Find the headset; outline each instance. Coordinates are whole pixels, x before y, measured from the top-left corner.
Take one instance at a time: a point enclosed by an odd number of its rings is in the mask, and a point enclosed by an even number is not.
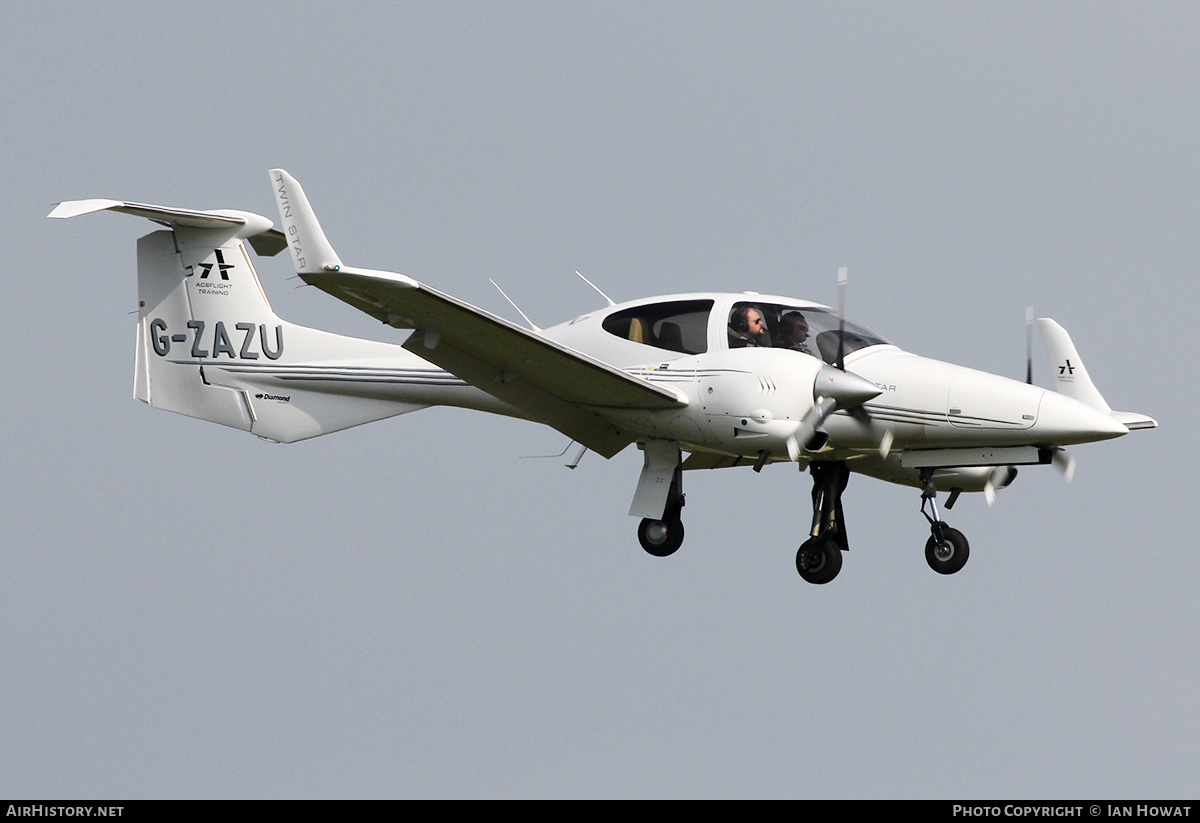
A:
[[[765,322],[766,318],[766,313],[759,307],[752,305],[739,305],[734,308],[730,317],[730,328],[739,333],[749,333],[748,311],[752,309],[758,312]]]

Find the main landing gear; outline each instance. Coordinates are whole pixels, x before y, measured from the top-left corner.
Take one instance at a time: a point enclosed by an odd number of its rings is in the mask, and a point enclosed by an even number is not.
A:
[[[844,462],[814,462],[809,465],[814,483],[812,492],[813,522],[809,538],[799,547],[796,557],[797,571],[805,581],[816,584],[828,583],[836,577],[842,566],[842,552],[848,550],[844,519],[841,503],[841,496],[848,482],[849,470]]]
[[[641,547],[649,554],[656,557],[667,557],[679,549],[684,539],[684,527],[681,520],[681,510],[685,503],[682,487],[682,470],[677,468],[672,480],[663,519],[643,518],[638,529],[638,537]]]
[[[644,550],[654,557],[666,557],[675,553],[683,543],[685,532],[680,513],[686,501],[682,489],[683,472],[678,444],[672,441],[648,440],[644,446],[645,462],[630,514],[643,516],[638,528],[638,540]],[[800,576],[809,583],[820,585],[832,581],[842,569],[843,553],[849,550],[841,499],[851,472],[844,461],[814,460],[807,465],[813,479],[812,496],[812,526],[808,537],[796,552],[796,567]],[[967,563],[970,548],[966,537],[941,519],[938,511],[932,468],[921,471],[922,493],[921,512],[930,524],[930,535],[925,548],[926,561],[933,570],[944,575],[956,573]],[[958,491],[953,491],[944,506],[951,509],[958,496]]]
[[[925,553],[927,562],[934,571],[944,575],[954,574],[963,568],[969,557],[969,544],[963,533],[948,526],[939,516],[935,499],[936,491],[934,487],[931,470],[922,470],[923,485],[921,512],[930,523],[931,535],[926,544]],[[958,494],[953,492],[946,508],[951,507]],[[933,514],[926,512],[927,503]]]
[[[844,552],[849,550],[841,498],[849,477],[849,470],[843,461],[814,461],[808,466],[813,478],[812,502],[813,518],[810,536],[798,549],[796,557],[797,571],[806,582],[823,585],[834,579],[841,570]],[[969,543],[964,535],[941,520],[936,504],[932,470],[923,470],[921,479],[923,483],[921,512],[929,522],[931,534],[925,549],[926,560],[932,569],[940,574],[953,574],[963,568],[969,558]],[[958,497],[953,492],[945,507],[950,508]]]

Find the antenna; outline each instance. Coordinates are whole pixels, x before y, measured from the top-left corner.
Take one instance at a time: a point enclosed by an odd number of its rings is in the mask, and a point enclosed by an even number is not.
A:
[[[503,290],[493,279],[489,278],[491,283],[522,317],[534,332],[540,333],[542,329],[534,324],[508,295]]]
[[[607,295],[577,270],[575,273],[603,297],[607,302],[609,306],[616,306],[615,302]]]

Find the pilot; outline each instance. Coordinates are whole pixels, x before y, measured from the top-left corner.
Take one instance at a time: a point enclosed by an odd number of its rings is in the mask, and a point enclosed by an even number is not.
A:
[[[730,348],[753,347],[769,347],[771,343],[770,338],[762,311],[756,307],[750,306],[737,306],[732,312],[730,322],[729,342]]]
[[[800,312],[795,311],[784,314],[780,322],[781,341],[780,346],[807,354],[813,355],[806,342],[809,337],[809,327],[806,319]]]

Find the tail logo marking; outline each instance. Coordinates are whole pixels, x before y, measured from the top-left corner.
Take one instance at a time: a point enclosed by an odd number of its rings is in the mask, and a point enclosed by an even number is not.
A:
[[[1073,373],[1076,367],[1071,365],[1069,359],[1065,359],[1064,365],[1059,366],[1059,378],[1062,379],[1069,380],[1073,378]]]
[[[269,360],[277,360],[282,356],[284,344],[281,325],[275,325],[275,338],[273,351],[268,340],[267,325],[244,322],[233,324],[235,329],[243,333],[239,349],[234,347],[223,321],[215,321],[211,337],[205,338],[206,320],[189,320],[185,326],[194,332],[191,339],[190,357],[215,359],[224,354],[230,359],[257,360],[261,354]],[[183,333],[168,333],[167,323],[160,318],[153,318],[149,327],[152,346],[157,355],[165,357],[169,354],[173,343],[187,343],[187,336]],[[204,348],[205,344],[211,344],[211,350]],[[255,348],[256,338],[259,345]]]
[[[219,274],[222,281],[229,281],[228,270],[234,268],[234,264],[229,264],[225,263],[222,249],[218,248],[214,250],[216,258],[216,265],[219,270]],[[199,264],[203,271],[199,279],[207,279],[215,264],[205,262]]]

